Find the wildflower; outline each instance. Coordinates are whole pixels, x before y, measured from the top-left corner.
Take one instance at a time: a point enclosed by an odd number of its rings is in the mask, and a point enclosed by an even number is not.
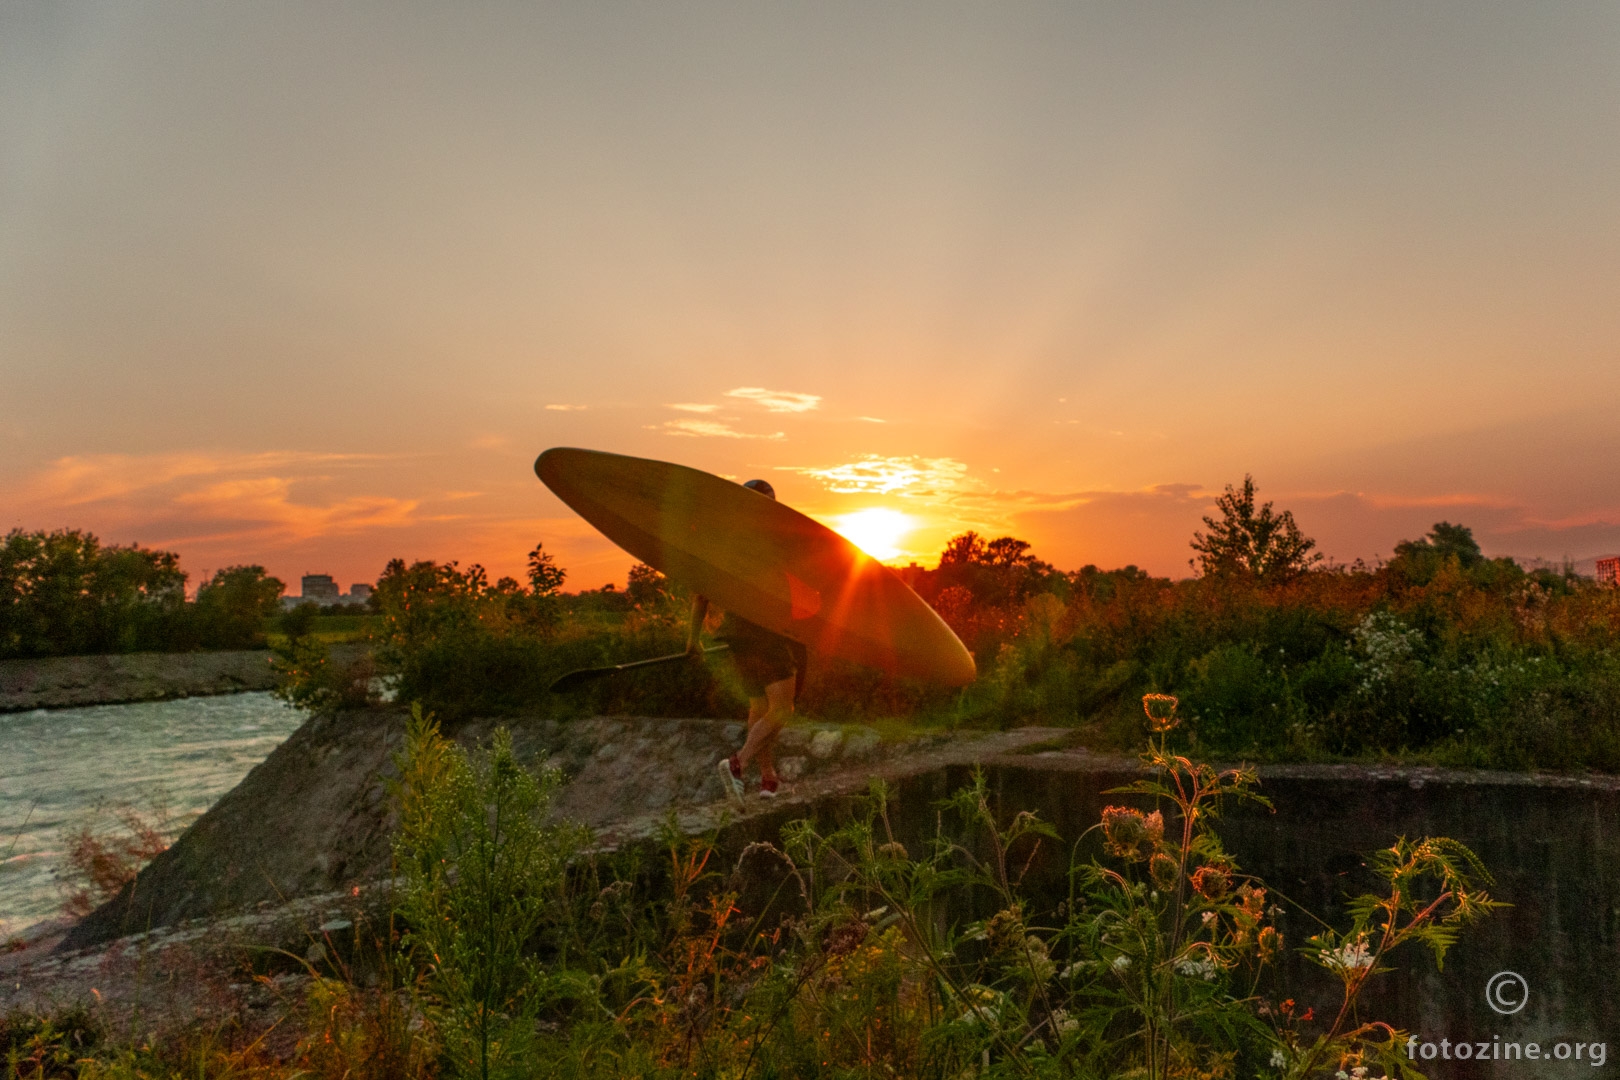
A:
[[[1274,954],[1280,950],[1282,943],[1282,936],[1272,927],[1267,926],[1261,929],[1258,935],[1257,942],[1260,960],[1269,960]]]
[[[1288,1061],[1286,1053],[1279,1047],[1273,1050],[1270,1060],[1271,1067],[1281,1068],[1286,1066]]]
[[[1154,693],[1143,695],[1143,706],[1150,723],[1151,730],[1156,733],[1165,733],[1179,726],[1180,721],[1174,716],[1180,701],[1174,696]]]
[[[1230,887],[1230,878],[1225,868],[1206,864],[1195,871],[1191,879],[1194,890],[1201,896],[1208,900],[1219,901],[1226,895]]]
[[[1123,954],[1115,956],[1110,965],[1115,972],[1122,973],[1129,969],[1131,962],[1130,957]]]
[[[1207,925],[1209,923],[1217,917],[1213,911],[1206,911],[1201,916],[1203,923]]]
[[[1109,852],[1119,857],[1133,860],[1144,857],[1139,850],[1145,844],[1151,851],[1163,838],[1164,824],[1162,814],[1157,810],[1145,815],[1140,811],[1128,807],[1108,806],[1102,810],[1102,825]]]
[[[1176,859],[1165,853],[1161,852],[1153,856],[1149,865],[1149,873],[1154,882],[1161,889],[1168,891],[1172,890],[1175,886],[1180,873],[1180,865]]]
[[[1218,968],[1213,959],[1207,957],[1201,958],[1193,958],[1189,957],[1178,961],[1175,966],[1178,973],[1186,976],[1202,978],[1206,981],[1211,981],[1215,979]]]
[[[1358,973],[1371,968],[1374,961],[1364,938],[1359,938],[1354,942],[1346,944],[1337,949],[1322,950],[1319,955],[1323,964],[1331,969],[1348,974]]]

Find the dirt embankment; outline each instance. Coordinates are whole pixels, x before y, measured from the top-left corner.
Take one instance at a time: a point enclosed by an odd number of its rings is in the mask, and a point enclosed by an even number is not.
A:
[[[79,949],[129,934],[350,888],[389,877],[392,831],[389,781],[397,774],[392,760],[403,744],[406,717],[401,711],[372,711],[310,719],[143,871],[130,889],[71,928],[60,948]],[[604,847],[649,837],[672,812],[693,830],[705,827],[698,819],[726,808],[715,763],[743,741],[743,724],[717,720],[600,717],[571,721],[519,718],[508,721],[516,751],[525,762],[545,760],[562,768],[567,780],[554,805],[555,815],[588,825]],[[779,768],[789,783],[788,796],[755,808],[794,806],[834,782],[860,787],[882,762],[902,759],[908,768],[920,767],[929,750],[954,748],[971,758],[970,745],[1031,742],[1037,735],[923,735],[886,743],[870,728],[798,723],[784,731],[778,750]],[[467,747],[486,742],[495,724],[475,720],[454,733]]]

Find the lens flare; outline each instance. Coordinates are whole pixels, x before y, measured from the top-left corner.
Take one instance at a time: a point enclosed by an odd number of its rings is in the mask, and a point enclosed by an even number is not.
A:
[[[896,558],[905,553],[898,542],[916,527],[916,522],[908,515],[885,508],[870,508],[841,515],[833,519],[832,528],[873,558],[884,561]]]

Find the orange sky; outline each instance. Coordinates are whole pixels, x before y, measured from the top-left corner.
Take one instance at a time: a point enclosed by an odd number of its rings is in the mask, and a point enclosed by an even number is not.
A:
[[[548,445],[578,445],[680,461],[727,475],[769,477],[785,500],[823,518],[883,507],[915,526],[894,544],[925,559],[960,528],[1021,535],[1058,566],[1139,564],[1162,574],[1186,573],[1187,541],[1215,493],[1247,472],[1336,559],[1374,558],[1442,518],[1472,525],[1488,553],[1580,561],[1620,549],[1620,123],[1620,9],[1610,4],[1274,6],[870,5],[235,5],[152,4],[0,7],[0,527],[88,527],[109,540],[174,548],[192,574],[254,560],[290,582],[306,570],[371,581],[389,556],[473,559],[510,574],[540,538],[585,587],[620,578],[627,563],[538,485],[530,463]]]

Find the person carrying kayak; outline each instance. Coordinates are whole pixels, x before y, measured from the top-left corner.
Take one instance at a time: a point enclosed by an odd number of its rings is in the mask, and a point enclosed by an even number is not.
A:
[[[714,637],[728,645],[731,662],[749,699],[748,732],[744,746],[716,764],[727,795],[740,802],[746,793],[742,775],[748,763],[758,761],[761,779],[759,797],[774,798],[780,786],[772,752],[783,727],[794,711],[795,698],[802,684],[808,654],[803,645],[727,610]],[[686,653],[700,662],[705,656],[700,637],[710,604],[706,596],[696,595],[693,600]],[[775,491],[768,482],[755,479],[742,486],[775,500]]]

